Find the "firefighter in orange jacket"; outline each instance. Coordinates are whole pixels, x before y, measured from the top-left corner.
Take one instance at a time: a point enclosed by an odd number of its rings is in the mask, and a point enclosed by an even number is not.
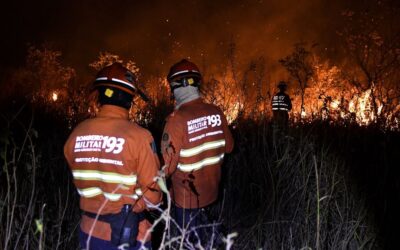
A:
[[[70,168],[72,172],[74,183],[80,196],[80,207],[83,213],[80,225],[80,241],[82,249],[118,249],[123,246],[127,249],[138,249],[143,243],[149,249],[151,245],[150,238],[144,239],[147,229],[152,225],[143,217],[143,212],[147,207],[147,202],[158,204],[162,197],[153,179],[157,174],[160,166],[152,136],[149,131],[128,120],[128,113],[131,106],[133,97],[138,91],[133,73],[118,63],[114,63],[110,66],[103,68],[98,74],[94,83],[94,89],[98,95],[99,111],[94,118],[86,120],[75,128],[64,146],[64,153]]]
[[[193,63],[184,59],[172,66],[167,77],[175,102],[175,110],[167,117],[161,144],[161,149],[166,168],[166,173],[171,179],[170,193],[174,204],[174,218],[182,228],[186,228],[191,220],[190,228],[197,228],[202,222],[203,213],[205,208],[217,200],[221,171],[224,154],[232,151],[234,143],[226,118],[221,110],[216,105],[204,103],[200,96],[199,89],[202,77],[197,66]]]

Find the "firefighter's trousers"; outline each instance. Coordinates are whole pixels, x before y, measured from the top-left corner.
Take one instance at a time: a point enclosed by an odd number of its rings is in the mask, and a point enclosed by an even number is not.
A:
[[[120,249],[129,250],[136,250],[140,249],[141,245],[141,242],[137,241],[136,245],[132,247],[126,248],[124,248],[115,246],[109,241],[93,237],[91,237],[89,245],[89,249],[88,249],[86,244],[88,239],[88,234],[85,233],[80,230],[79,231],[79,237],[80,245],[81,249],[92,250],[122,250]],[[144,243],[144,247],[146,247],[146,249],[151,250],[151,241]]]

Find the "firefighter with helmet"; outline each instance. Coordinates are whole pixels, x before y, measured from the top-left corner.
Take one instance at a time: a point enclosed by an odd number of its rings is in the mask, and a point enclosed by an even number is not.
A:
[[[172,94],[175,100],[175,109],[167,118],[162,137],[161,146],[162,155],[165,162],[165,173],[171,180],[170,192],[173,202],[173,208],[172,216],[182,229],[195,230],[200,239],[204,237],[206,232],[196,229],[202,224],[207,224],[205,212],[209,206],[217,200],[219,183],[221,176],[221,167],[225,153],[231,153],[234,143],[226,118],[221,110],[216,105],[205,103],[202,99],[199,92],[202,76],[197,66],[184,58],[172,66],[167,77]],[[191,242],[197,238],[190,237]]]
[[[289,117],[288,113],[292,108],[291,100],[289,96],[285,93],[287,89],[287,85],[285,81],[280,81],[278,85],[279,91],[279,92],[274,95],[272,99],[272,100],[273,122],[275,130],[281,132],[283,132],[287,130],[288,126],[288,121]]]
[[[139,249],[143,243],[146,248],[151,248],[150,238],[145,238],[145,234],[151,225],[144,215],[148,202],[155,204],[160,203],[162,196],[158,186],[154,182],[154,178],[158,173],[160,165],[154,141],[150,132],[135,123],[129,121],[128,114],[134,95],[140,92],[136,84],[136,80],[132,72],[117,62],[100,70],[93,85],[100,107],[95,117],[82,122],[72,132],[64,146],[64,153],[72,173],[74,183],[80,196],[80,207],[82,211],[82,216],[79,231],[80,244],[82,249]]]

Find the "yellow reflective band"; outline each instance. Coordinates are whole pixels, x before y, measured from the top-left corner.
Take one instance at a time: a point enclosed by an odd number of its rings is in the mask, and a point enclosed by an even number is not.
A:
[[[105,193],[102,194],[108,199],[112,201],[118,201],[121,197],[123,195],[119,194]]]
[[[139,188],[138,187],[135,191],[136,194],[140,196],[144,194],[143,193],[141,189]]]
[[[75,170],[74,169],[73,174],[74,179],[79,180],[97,180],[109,183],[121,183],[127,185],[135,185],[137,181],[137,176],[135,175],[123,175],[115,173],[109,172],[104,172],[93,170]]]
[[[81,189],[77,189],[78,193],[82,196],[86,198],[91,198],[98,195],[104,195],[106,199],[113,201],[117,201],[121,199],[121,197],[129,197],[136,200],[140,197],[136,194],[132,195],[128,195],[112,193],[103,192],[102,189],[101,189],[97,187],[89,187],[91,188]]]
[[[219,140],[210,142],[207,142],[201,145],[197,146],[193,148],[187,149],[181,149],[180,153],[180,157],[190,157],[198,154],[207,150],[223,147],[224,147],[226,143],[224,139]]]
[[[96,187],[90,187],[92,188],[81,189],[77,189],[78,193],[82,196],[88,198],[89,198],[99,195],[103,193],[101,189]]]
[[[189,172],[193,171],[198,170],[206,166],[218,163],[219,162],[223,159],[224,155],[225,154],[221,154],[221,155],[213,157],[206,158],[198,162],[191,164],[178,164],[178,169],[184,172]]]

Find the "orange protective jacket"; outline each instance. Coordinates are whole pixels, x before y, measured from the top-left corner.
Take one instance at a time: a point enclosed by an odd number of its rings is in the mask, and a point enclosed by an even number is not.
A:
[[[205,103],[199,98],[190,102],[183,104],[171,114],[167,118],[162,138],[161,147],[162,154],[166,165],[166,175],[171,177],[172,184],[170,190],[172,198],[177,205],[183,208],[199,208],[207,206],[216,200],[218,195],[218,186],[220,181],[221,171],[220,167],[223,161],[224,154],[232,151],[234,142],[225,117],[222,111],[215,105]]]
[[[75,185],[80,195],[80,210],[98,214],[114,214],[120,212],[124,204],[132,204],[134,212],[140,212],[147,208],[143,198],[154,204],[158,204],[161,200],[162,196],[153,179],[157,175],[160,165],[156,152],[154,141],[149,131],[128,120],[128,110],[112,105],[103,105],[95,118],[84,121],[75,128],[64,146],[64,153],[72,173]],[[98,238],[110,241],[111,237],[111,228],[109,223],[95,220],[83,214],[80,228],[86,233]],[[140,221],[138,240],[145,242],[144,235],[151,224],[146,220]]]

